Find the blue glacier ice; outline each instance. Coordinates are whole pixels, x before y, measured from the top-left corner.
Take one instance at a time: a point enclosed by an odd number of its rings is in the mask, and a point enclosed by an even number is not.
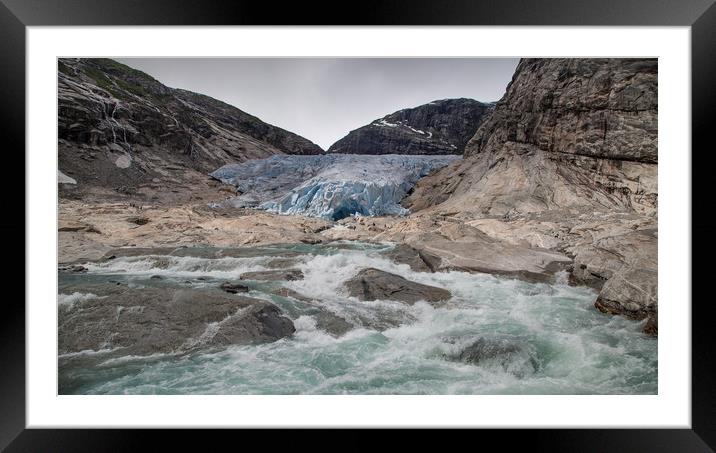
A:
[[[353,215],[373,216],[378,215],[403,215],[408,211],[399,204],[420,178],[461,158],[457,156],[328,154],[324,155],[277,155],[268,158],[226,165],[210,174],[225,183],[234,185],[240,195],[228,202],[235,206],[251,206],[282,214],[304,215],[336,220]]]

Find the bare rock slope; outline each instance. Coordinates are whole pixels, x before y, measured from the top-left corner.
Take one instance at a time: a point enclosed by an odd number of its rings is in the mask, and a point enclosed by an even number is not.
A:
[[[413,108],[403,109],[376,120],[369,124],[352,131],[329,148],[327,152],[349,154],[462,154],[466,144],[473,135],[483,120],[487,117],[494,107],[493,103],[483,103],[472,99],[462,98],[435,101]]]
[[[650,330],[654,333],[657,308],[657,161],[657,59],[522,59],[505,95],[497,104],[491,116],[484,121],[465,148],[465,158],[421,180],[414,191],[403,203],[412,210],[448,215],[452,220],[464,222],[496,239],[515,244],[551,248],[574,258],[571,281],[590,285],[601,290],[596,306],[603,311],[622,314],[637,319],[650,318]]]
[[[94,186],[129,195],[151,185],[159,194],[168,186],[186,181],[190,187],[194,181],[208,178],[204,175],[225,164],[278,154],[322,154],[321,148],[304,138],[269,124],[230,105],[204,95],[167,87],[146,74],[110,59],[60,59],[58,63],[58,104],[59,173],[62,195]]]

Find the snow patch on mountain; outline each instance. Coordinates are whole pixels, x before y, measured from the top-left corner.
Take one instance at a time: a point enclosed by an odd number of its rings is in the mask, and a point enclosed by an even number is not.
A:
[[[414,128],[405,122],[405,120],[401,120],[396,123],[392,123],[388,122],[384,119],[380,119],[379,121],[372,123],[373,126],[382,127],[391,127],[393,128],[402,126],[409,129],[413,132],[417,133],[421,135],[426,135],[426,132],[422,130]],[[432,138],[432,132],[427,132],[428,138]]]
[[[373,123],[374,126],[383,127],[398,127],[399,125],[400,124],[390,123],[383,119],[382,119],[377,122],[378,123]]]

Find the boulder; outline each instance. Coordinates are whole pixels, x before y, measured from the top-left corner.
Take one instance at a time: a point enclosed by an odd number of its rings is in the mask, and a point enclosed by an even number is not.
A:
[[[441,305],[451,297],[451,293],[445,289],[411,281],[397,275],[373,268],[362,269],[355,277],[347,281],[345,285],[350,295],[364,301],[383,300],[392,300],[404,302],[410,305],[422,300],[434,305]]]
[[[578,283],[590,283],[590,277],[597,282],[590,285],[600,290],[599,295],[595,303],[596,308],[605,313],[616,314],[639,320],[656,317],[658,292],[658,239],[655,229],[641,229],[622,234],[597,239],[593,243],[575,247],[575,266],[572,277]]]
[[[658,335],[658,318],[655,312],[655,314],[649,317],[643,329],[643,332],[649,335],[656,336]]]
[[[82,290],[99,296],[80,300],[70,305],[60,305],[58,311],[58,352],[64,354],[88,350],[121,349],[124,355],[147,355],[157,353],[185,352],[201,348],[232,345],[267,343],[292,335],[295,329],[291,320],[283,316],[279,308],[268,302],[241,296],[228,295],[216,290],[204,289],[131,288],[105,285]]]
[[[253,272],[248,272],[241,275],[239,279],[246,280],[276,281],[291,281],[300,280],[304,278],[302,271],[298,269],[284,269],[282,270],[259,271]]]
[[[354,326],[343,318],[332,313],[326,310],[322,310],[314,316],[317,328],[326,332],[335,337],[339,337],[352,330]]]
[[[449,360],[484,366],[496,366],[519,377],[532,374],[538,370],[538,363],[532,353],[530,353],[526,347],[514,341],[507,339],[497,339],[481,337],[463,348],[458,352],[454,354],[447,354],[443,356]]]
[[[295,259],[287,258],[274,258],[265,265],[273,269],[284,269],[291,268],[297,265],[297,261]]]
[[[67,266],[59,267],[58,270],[66,272],[79,273],[84,273],[89,272],[87,268],[81,265],[69,265]]]
[[[242,292],[248,292],[249,290],[248,286],[241,284],[230,282],[225,282],[220,285],[221,289],[228,293],[235,294]]]
[[[310,303],[314,301],[314,299],[305,296],[289,288],[281,287],[277,289],[270,292],[281,297],[289,297],[305,303]]]

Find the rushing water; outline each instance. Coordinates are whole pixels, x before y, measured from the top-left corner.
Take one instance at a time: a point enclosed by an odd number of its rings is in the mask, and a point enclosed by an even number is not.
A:
[[[182,256],[142,256],[118,258],[99,264],[87,264],[88,274],[61,274],[59,303],[71,303],[93,295],[66,292],[62,288],[74,283],[119,280],[134,287],[165,285],[213,286],[249,271],[263,270],[285,251],[296,255],[296,266],[305,273],[305,280],[286,282],[250,282],[249,296],[273,301],[294,321],[296,334],[270,344],[231,347],[221,350],[190,354],[103,358],[104,351],[79,353],[92,360],[73,360],[60,356],[59,393],[102,394],[655,394],[657,390],[657,340],[641,333],[641,323],[601,314],[592,306],[596,294],[590,289],[557,284],[535,284],[487,275],[458,272],[430,273],[413,272],[407,265],[393,263],[380,253],[390,246],[351,243],[338,246],[298,245],[257,250],[253,257],[212,259]],[[412,306],[389,301],[361,302],[345,294],[343,283],[365,267],[379,268],[422,283],[449,289],[453,296],[445,307],[435,308],[420,302]],[[296,300],[271,294],[280,285],[319,301],[322,306],[358,326],[338,339],[316,328],[311,305]],[[444,359],[480,338],[517,346],[518,352],[503,360],[483,361],[476,365]],[[151,275],[163,275],[163,279],[150,279]]]

